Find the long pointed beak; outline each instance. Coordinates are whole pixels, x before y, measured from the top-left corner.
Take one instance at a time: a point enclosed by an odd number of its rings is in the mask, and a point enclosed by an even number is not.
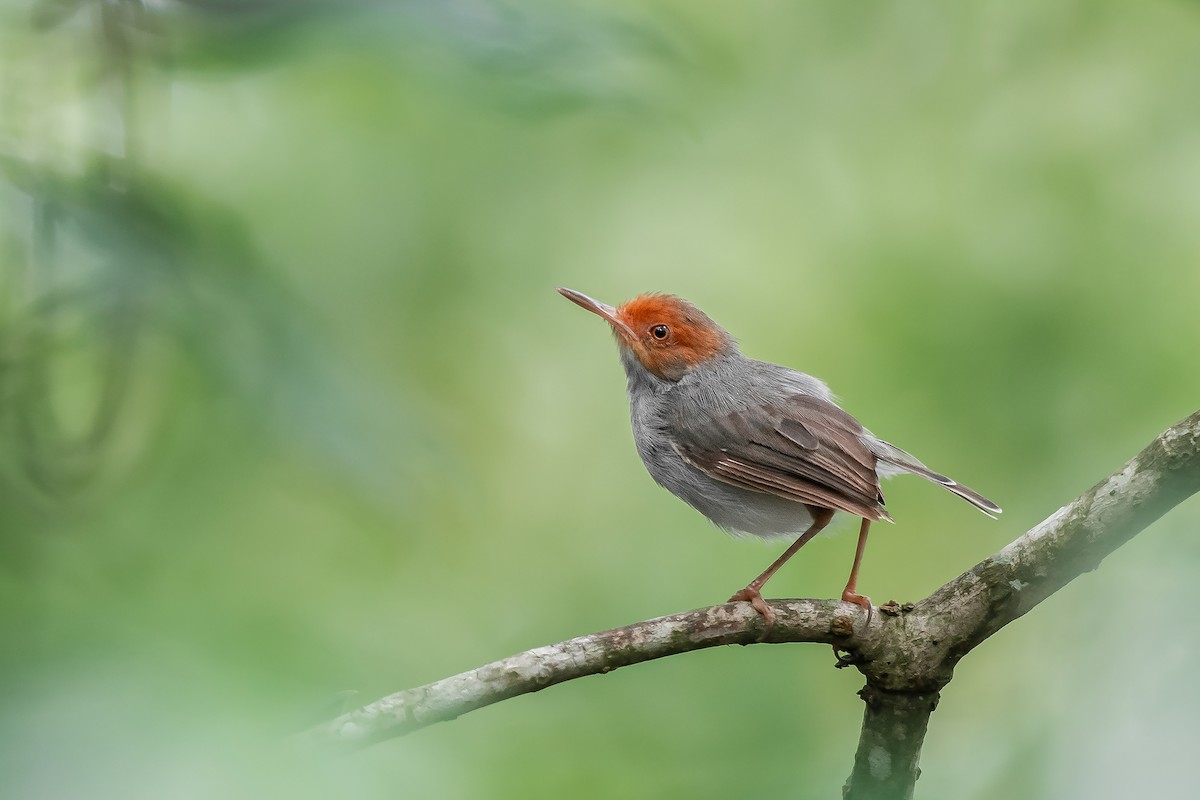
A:
[[[634,341],[637,337],[633,330],[623,321],[619,317],[617,311],[614,307],[603,303],[574,290],[566,288],[557,288],[558,292],[569,300],[587,310],[607,320],[617,332],[621,334],[630,341]]]

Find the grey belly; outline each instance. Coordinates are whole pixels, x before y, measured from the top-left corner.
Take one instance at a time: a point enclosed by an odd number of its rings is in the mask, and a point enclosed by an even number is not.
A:
[[[812,516],[803,504],[768,494],[743,489],[711,478],[687,463],[675,452],[641,452],[639,447],[639,452],[647,469],[656,481],[723,529],[765,537],[796,535],[806,530],[812,524]]]

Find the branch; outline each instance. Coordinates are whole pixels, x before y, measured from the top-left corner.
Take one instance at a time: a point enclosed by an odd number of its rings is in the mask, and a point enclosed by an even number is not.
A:
[[[1084,572],[1094,570],[1108,554],[1200,488],[1200,416],[1198,412],[1163,433],[1122,468],[1009,545],[913,606],[883,608],[869,629],[863,629],[861,609],[846,603],[812,600],[771,601],[777,619],[772,629],[764,632],[761,618],[745,603],[726,604],[651,620],[534,649],[427,685],[390,695],[307,732],[307,739],[356,747],[404,734],[490,704],[582,676],[605,673],[622,666],[718,645],[820,641],[853,654],[853,663],[868,679],[862,695],[868,704],[855,769],[846,787],[846,796],[911,796],[922,738],[940,690],[951,678],[955,664],[978,644]]]
[[[946,584],[903,615],[903,625],[884,626],[884,635],[871,640],[859,654],[868,660],[905,660],[902,665],[891,663],[887,670],[866,668],[861,671],[880,688],[890,691],[935,691],[947,684],[958,661],[984,640],[1031,609],[1078,576],[1096,569],[1104,558],[1178,504],[1200,490],[1200,411],[1163,432],[1124,466],[992,556]]]
[[[461,714],[513,697],[587,675],[604,674],[622,666],[720,645],[797,642],[820,642],[847,647],[855,642],[850,618],[837,613],[862,611],[855,605],[827,600],[771,600],[777,618],[770,631],[764,632],[760,615],[746,603],[731,603],[657,618],[540,647],[416,688],[395,693],[314,729],[308,736],[358,746],[407,733],[437,722],[452,720]]]
[[[854,768],[844,788],[844,798],[910,798],[917,778],[919,753],[930,715],[959,660],[992,634],[1024,614],[1079,575],[1097,568],[1101,560],[1180,502],[1200,490],[1200,415],[1199,411],[1163,433],[1119,471],[1105,479],[997,553],[937,590],[928,598],[881,626],[881,635],[867,639],[857,653],[867,685],[861,693],[866,707]]]

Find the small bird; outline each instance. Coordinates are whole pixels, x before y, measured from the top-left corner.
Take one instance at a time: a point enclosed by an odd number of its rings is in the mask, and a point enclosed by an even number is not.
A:
[[[942,486],[993,518],[1002,509],[975,491],[926,467],[914,456],[876,437],[836,403],[828,387],[815,377],[779,365],[750,359],[740,352],[733,338],[702,311],[677,296],[647,293],[615,308],[571,289],[559,288],[559,294],[608,321],[613,331],[626,377],[636,449],[653,479],[723,529],[765,537],[799,535],[767,569],[727,601],[749,601],[769,627],[774,615],[760,593],[765,582],[840,511],[862,517],[855,556],[842,599],[865,609],[869,627],[873,608],[869,597],[857,593],[857,579],[871,521],[892,519],[887,512],[879,478],[908,472]]]

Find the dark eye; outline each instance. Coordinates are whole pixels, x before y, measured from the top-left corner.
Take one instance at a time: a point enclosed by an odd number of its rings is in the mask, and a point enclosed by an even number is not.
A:
[[[651,330],[652,335],[658,340],[662,340],[666,339],[669,333],[669,328],[665,325],[656,325]]]

